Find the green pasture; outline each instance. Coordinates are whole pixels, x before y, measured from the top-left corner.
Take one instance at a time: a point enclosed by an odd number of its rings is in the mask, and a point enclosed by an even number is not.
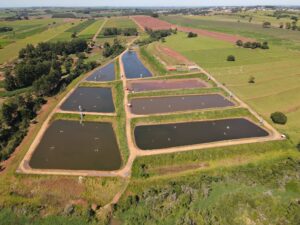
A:
[[[243,23],[239,23],[235,21],[224,21],[223,19],[217,20],[207,19],[207,17],[196,17],[188,16],[190,17],[180,16],[162,16],[161,19],[165,20],[171,23],[183,26],[204,29],[213,31],[217,31],[231,34],[244,36],[262,41],[268,41],[269,43],[284,46],[293,49],[300,49],[300,32],[298,31],[289,30],[271,27],[273,28],[264,29],[261,24]]]
[[[9,45],[8,45],[2,49],[0,49],[0,64],[12,59],[16,57],[20,49],[24,48],[27,44],[32,44],[34,45],[40,42],[44,42],[49,41],[57,36],[58,36],[73,26],[74,26],[71,22],[67,22],[60,25],[49,28],[43,32],[39,33],[23,39],[18,40],[13,43]]]
[[[100,19],[96,21],[86,28],[80,32],[78,36],[80,37],[78,38],[90,39],[94,38],[93,37],[97,32],[104,22],[104,19]]]
[[[63,32],[51,39],[52,42],[61,41],[67,41],[72,39],[72,35],[75,31],[77,34],[77,36],[79,36],[78,34],[86,29],[86,28],[95,23],[95,20],[84,20],[86,21],[79,20],[75,20],[77,21],[72,21],[72,25],[71,27],[67,29]]]
[[[205,69],[234,92],[268,120],[272,112],[277,111],[281,111],[287,114],[288,118],[288,124],[284,126],[276,126],[280,131],[288,134],[296,144],[300,139],[300,126],[299,122],[300,110],[300,97],[299,93],[300,89],[300,52],[295,50],[288,49],[281,46],[271,44],[269,50],[254,49],[256,50],[239,48],[230,43],[225,42],[206,37],[199,36],[198,38],[188,39],[184,33],[180,33],[167,38],[165,45],[179,52]],[[226,57],[233,54],[236,58],[236,62],[227,62]],[[249,84],[248,81],[251,76],[255,77],[255,84]]]
[[[133,20],[132,20],[128,17],[117,17],[113,18],[110,18],[105,25],[104,29],[105,28],[109,28],[114,27],[122,29],[127,28],[137,28],[137,26]]]

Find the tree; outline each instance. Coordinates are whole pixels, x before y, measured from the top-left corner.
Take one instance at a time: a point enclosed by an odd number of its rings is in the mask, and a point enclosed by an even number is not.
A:
[[[236,60],[235,57],[236,56],[230,55],[227,57],[227,61],[235,61]]]
[[[281,22],[279,26],[280,29],[281,27],[281,30],[284,26],[285,25]]]
[[[280,112],[275,112],[271,114],[271,118],[274,123],[283,125],[287,123],[287,117],[284,113]]]
[[[77,32],[73,32],[71,36],[71,38],[76,38],[77,36]]]
[[[255,77],[254,76],[250,76],[248,82],[248,83],[253,84],[255,83]]]
[[[291,23],[289,22],[287,22],[285,26],[286,29],[291,29]]]
[[[188,38],[193,38],[198,36],[198,34],[191,32],[188,33]]]
[[[5,73],[4,88],[8,91],[12,91],[16,89],[17,88],[16,81],[15,77],[13,76],[9,73]]]
[[[265,43],[264,41],[261,47],[263,49],[269,49],[268,42],[265,41]]]
[[[267,21],[263,22],[263,26],[262,24],[263,28],[270,28],[271,27],[271,23]]]
[[[244,46],[243,45],[243,41],[242,40],[238,40],[237,42],[236,40],[236,45],[240,47]]]

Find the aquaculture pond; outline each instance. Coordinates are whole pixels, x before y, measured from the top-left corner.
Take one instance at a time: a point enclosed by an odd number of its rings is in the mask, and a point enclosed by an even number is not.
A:
[[[104,81],[111,81],[115,80],[115,67],[114,62],[111,63],[97,70],[90,76],[85,80],[89,81],[101,82]]]
[[[152,75],[151,73],[144,65],[140,60],[138,57],[137,53],[134,51],[128,51],[122,56],[122,60],[124,67],[126,77],[130,79],[134,78],[138,78],[151,77]]]
[[[111,88],[88,87],[78,87],[67,99],[63,104],[62,103],[61,109],[65,111],[79,111],[80,107],[82,111],[89,112],[107,113],[111,113],[115,112],[115,109],[113,101],[112,92]]]
[[[82,124],[78,121],[57,120],[52,123],[45,133],[42,139],[34,153],[29,163],[32,168],[39,169],[51,169],[74,170],[102,170],[106,171],[119,169],[121,165],[121,157],[116,138],[112,125],[111,123],[93,122],[83,122]]]
[[[131,100],[131,111],[133,114],[142,115],[164,113],[168,113],[173,112],[194,110],[214,108],[218,108],[225,107],[234,106],[235,104],[223,96],[219,94],[209,94],[205,95],[195,95],[179,96],[157,97],[136,98]]]
[[[183,146],[222,141],[247,138],[262,137],[268,136],[268,132],[257,125],[246,119],[242,118],[238,118],[236,119],[229,119],[210,121],[191,122],[166,124],[137,126],[134,131],[135,140],[137,147],[143,150],[148,150],[159,149]]]
[[[128,87],[131,91],[138,92],[148,91],[159,90],[163,90],[182,89],[186,89],[201,88],[208,87],[208,85],[203,81],[199,79],[170,79],[168,80],[147,80],[129,81],[128,83]]]

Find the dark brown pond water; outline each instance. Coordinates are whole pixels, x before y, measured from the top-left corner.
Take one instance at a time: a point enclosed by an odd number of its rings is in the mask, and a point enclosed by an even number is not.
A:
[[[115,67],[114,62],[111,63],[97,70],[90,76],[85,80],[89,81],[111,81],[115,80]]]
[[[235,104],[227,99],[223,96],[219,94],[208,94],[206,95],[198,95],[180,96],[176,96],[144,98],[140,98],[132,99],[131,102],[132,106],[131,110],[133,114],[142,115],[164,113],[182,111],[197,110],[201,109],[218,108],[225,107],[234,106]]]
[[[138,147],[143,150],[149,150],[166,148],[199,144],[219,141],[239,139],[245,138],[262,137],[269,136],[266,131],[255,124],[243,118],[236,119],[229,119],[210,121],[192,122],[172,124],[151,125],[137,126],[134,131],[135,140]]]
[[[78,87],[69,97],[66,101],[62,104],[61,109],[67,111],[79,111],[79,106],[81,106],[82,110],[86,112],[112,113],[116,111],[114,106],[111,88],[82,87]]]
[[[90,122],[85,122],[81,125],[79,121],[68,121],[58,120],[53,122],[47,130],[32,157],[30,163],[30,167],[37,169],[54,169],[77,170],[102,170],[106,171],[119,169],[121,165],[121,158],[114,131],[110,123]]]
[[[122,60],[124,67],[126,77],[130,79],[134,78],[138,78],[151,77],[152,75],[151,73],[144,65],[140,60],[138,57],[137,53],[134,51],[128,51],[122,56]]]
[[[157,90],[166,90],[179,89],[183,89],[202,88],[207,87],[207,84],[199,79],[175,79],[173,80],[162,80],[136,81],[132,81],[128,82],[128,88],[133,91],[135,92],[139,92]]]

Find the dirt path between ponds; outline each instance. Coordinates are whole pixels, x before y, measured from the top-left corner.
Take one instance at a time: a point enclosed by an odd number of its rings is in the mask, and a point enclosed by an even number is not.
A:
[[[95,42],[100,33],[107,22],[109,20],[107,19],[106,18],[98,30],[93,37],[92,41],[94,41]]]

